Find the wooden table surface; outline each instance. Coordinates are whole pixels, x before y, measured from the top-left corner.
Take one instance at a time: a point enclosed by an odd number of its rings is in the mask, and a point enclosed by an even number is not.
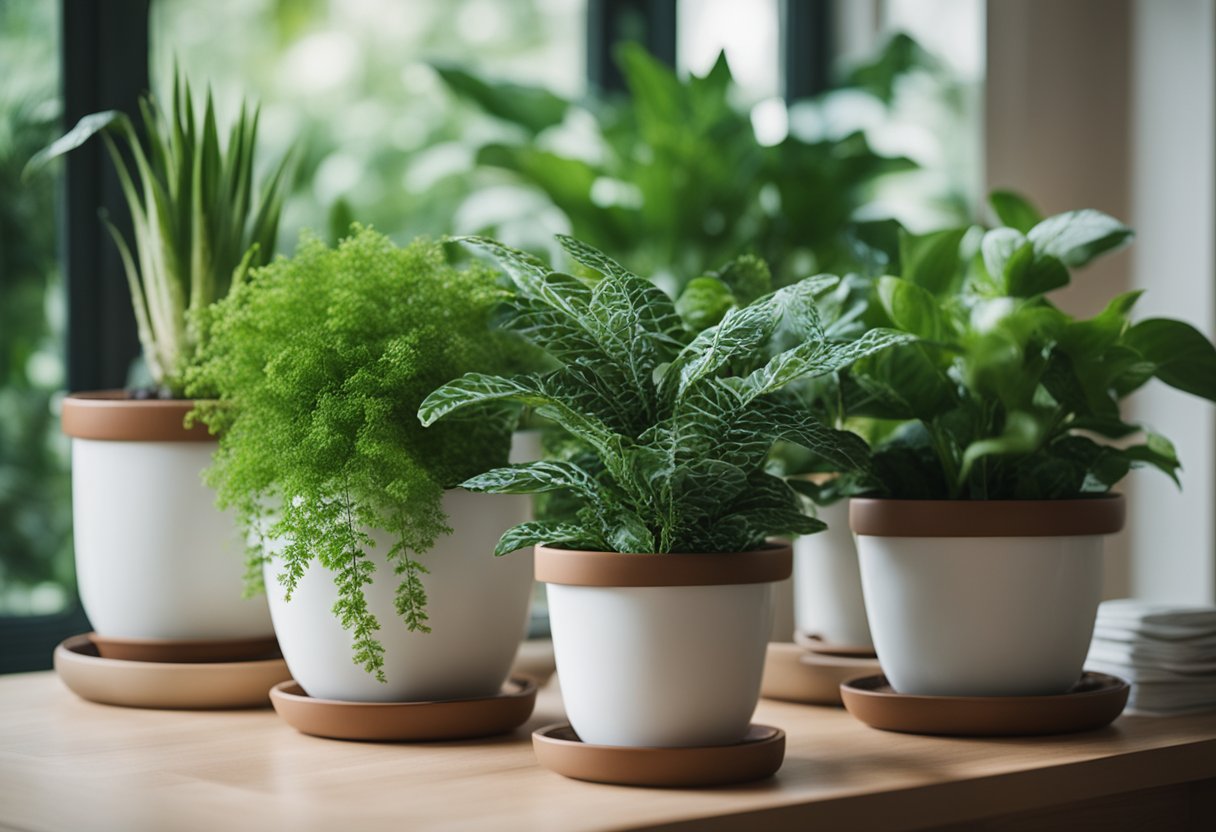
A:
[[[542,691],[536,714],[525,728],[505,738],[411,746],[330,741],[299,735],[269,711],[207,712],[144,711],[98,705],[77,699],[49,672],[0,677],[0,830],[200,830],[280,832],[284,830],[592,830],[641,828],[898,830],[957,824],[960,829],[1050,828],[1046,817],[1098,818],[1102,828],[1216,829],[1216,754],[1216,714],[1160,719],[1125,717],[1099,732],[1052,738],[988,740],[917,737],[871,730],[837,709],[761,701],[755,721],[783,727],[789,736],[785,765],[774,779],[757,784],[710,790],[662,790],[614,787],[573,781],[536,767],[528,732],[561,717],[560,694],[552,684]]]

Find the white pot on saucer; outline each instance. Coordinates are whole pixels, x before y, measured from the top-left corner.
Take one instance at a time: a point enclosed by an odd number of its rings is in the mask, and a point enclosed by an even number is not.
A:
[[[798,632],[821,639],[826,645],[862,651],[874,649],[866,613],[857,549],[848,523],[848,500],[842,500],[831,505],[816,508],[817,516],[827,524],[827,529],[815,534],[798,537],[794,542],[794,576],[795,622]]]
[[[893,689],[903,694],[955,696],[1023,696],[1063,694],[1079,680],[1091,639],[1100,596],[1103,535],[1117,532],[1123,525],[1125,506],[1121,495],[1063,501],[934,501],[853,499],[849,517],[857,538],[866,607],[879,661]]]

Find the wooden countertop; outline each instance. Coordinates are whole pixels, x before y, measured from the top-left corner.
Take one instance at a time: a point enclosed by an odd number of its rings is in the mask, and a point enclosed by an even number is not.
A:
[[[593,830],[642,828],[895,830],[978,823],[980,819],[1048,811],[1068,805],[1116,806],[1101,815],[1135,819],[1137,810],[1165,823],[1163,795],[1192,797],[1170,811],[1183,828],[1206,829],[1216,797],[1216,714],[1160,719],[1125,717],[1099,732],[1062,737],[992,740],[931,738],[881,732],[864,727],[842,710],[761,701],[755,721],[784,727],[788,735],[787,761],[774,780],[717,790],[660,790],[614,787],[572,781],[535,766],[528,732],[561,718],[560,695],[552,684],[542,691],[536,714],[525,729],[505,738],[411,746],[336,742],[299,735],[268,710],[236,712],[142,711],[91,704],[72,695],[51,672],[0,677],[0,830],[337,830]],[[1133,811],[1117,808],[1129,793],[1148,795],[1149,801]]]

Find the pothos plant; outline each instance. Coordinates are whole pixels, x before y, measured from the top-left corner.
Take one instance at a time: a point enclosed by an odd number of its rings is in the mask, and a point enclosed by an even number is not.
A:
[[[1172,443],[1146,426],[1124,420],[1118,402],[1154,377],[1181,390],[1216,402],[1216,348],[1190,324],[1159,317],[1133,322],[1130,314],[1141,291],[1116,295],[1099,315],[1080,321],[1054,305],[1048,294],[1070,283],[1071,271],[1128,242],[1133,232],[1114,219],[1095,210],[1072,211],[1043,219],[1031,204],[1009,192],[996,192],[990,200],[1003,225],[989,230],[959,228],[921,238],[921,257],[909,257],[907,248],[889,253],[897,274],[881,276],[855,297],[854,320],[862,325],[888,327],[917,336],[917,341],[859,361],[841,375],[833,396],[824,397],[842,416],[867,418],[875,443],[869,479],[851,481],[854,489],[896,498],[965,499],[1066,499],[1106,493],[1133,468],[1152,465],[1176,480],[1180,465]]]
[[[244,103],[223,147],[210,93],[199,119],[189,84],[175,74],[171,99],[166,110],[150,94],[141,98],[139,124],[123,112],[107,111],[84,116],[72,129],[29,161],[32,167],[73,150],[100,132],[117,173],[132,221],[134,250],[112,221],[104,220],[119,252],[128,283],[144,359],[159,395],[178,398],[184,393],[185,377],[201,346],[200,312],[221,297],[251,268],[265,264],[273,257],[285,182],[286,157],[265,176],[259,177],[254,166],[259,112]]]
[[[718,324],[692,335],[668,295],[593,248],[566,236],[558,242],[586,272],[582,278],[558,272],[531,256],[483,238],[467,241],[495,255],[516,287],[502,324],[547,351],[560,365],[549,372],[506,376],[473,371],[440,387],[424,399],[417,417],[429,426],[469,409],[503,401],[518,402],[560,425],[590,450],[584,457],[494,468],[462,482],[464,489],[498,493],[572,492],[580,503],[572,519],[527,522],[504,533],[495,552],[502,554],[536,543],[631,553],[752,551],[773,535],[813,533],[824,525],[803,513],[799,498],[782,479],[765,472],[765,460],[775,440],[784,439],[809,448],[847,469],[865,464],[866,445],[855,435],[830,429],[798,408],[782,391],[793,380],[834,372],[861,358],[912,339],[911,335],[876,328],[855,342],[833,343],[825,340],[813,297],[836,277],[810,277],[726,313]]]
[[[380,579],[367,553],[374,545],[369,529],[383,530],[394,542],[385,555],[397,575],[396,611],[409,630],[428,632],[422,556],[450,529],[441,504],[444,490],[481,471],[506,462],[518,409],[498,405],[473,409],[465,417],[424,432],[415,415],[427,392],[471,369],[505,372],[530,368],[538,354],[513,334],[490,329],[491,314],[507,295],[491,270],[477,263],[461,269],[449,265],[441,245],[419,241],[401,249],[374,230],[357,226],[335,249],[314,238],[303,238],[296,255],[254,271],[206,315],[207,334],[199,363],[189,371],[189,389],[219,391],[219,401],[199,403],[195,411],[219,437],[219,448],[207,475],[222,507],[233,507],[249,537],[250,588],[257,588],[272,545],[282,546],[276,553],[288,601],[311,562],[331,571],[339,594],[333,611],[353,637],[355,661],[383,681],[383,648],[374,635],[382,624],[368,608],[362,587]]]

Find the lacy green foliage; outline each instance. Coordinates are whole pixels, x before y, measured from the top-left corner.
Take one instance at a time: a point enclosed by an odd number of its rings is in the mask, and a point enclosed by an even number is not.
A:
[[[1216,401],[1216,347],[1189,324],[1161,318],[1132,322],[1129,315],[1141,292],[1119,294],[1098,316],[1080,321],[1058,309],[1045,295],[1070,283],[1070,271],[1127,242],[1133,233],[1113,218],[1094,210],[1073,211],[1046,218],[1015,193],[996,192],[990,201],[1004,225],[990,230],[959,228],[918,236],[901,233],[885,254],[893,273],[864,282],[838,310],[856,326],[884,326],[916,335],[918,341],[860,361],[843,375],[839,389],[819,402],[836,403],[843,414],[877,420],[871,487],[896,498],[1007,499],[1062,499],[1105,493],[1133,468],[1152,465],[1175,479],[1180,465],[1169,440],[1121,417],[1119,401],[1154,377],[1185,392]]]
[[[679,289],[729,259],[753,250],[773,265],[781,285],[814,270],[843,270],[852,265],[850,234],[853,218],[879,176],[915,167],[908,159],[886,157],[872,150],[861,130],[839,137],[804,139],[791,135],[773,147],[759,144],[747,109],[737,106],[741,95],[723,54],[706,75],[683,78],[635,44],[626,44],[616,55],[629,95],[595,101],[593,106],[575,104],[544,90],[491,81],[450,65],[436,67],[451,91],[520,131],[521,142],[494,142],[479,148],[480,165],[506,170],[544,193],[570,220],[573,235],[607,251],[620,252],[624,260]],[[883,54],[842,82],[889,102],[895,77],[918,66],[919,49],[902,35]],[[562,123],[569,111],[581,108],[595,131],[595,155],[568,156],[537,145],[535,135]]]
[[[221,148],[213,101],[208,93],[201,120],[197,118],[189,84],[175,76],[172,99],[166,111],[150,95],[140,99],[140,125],[147,144],[142,141],[133,121],[122,112],[106,111],[84,116],[73,129],[36,155],[29,163],[34,167],[78,147],[100,132],[116,170],[132,218],[135,252],[113,224],[106,222],[123,262],[145,360],[155,383],[167,394],[181,396],[187,370],[195,360],[202,339],[198,316],[250,268],[266,264],[273,255],[281,207],[286,159],[259,184],[254,173],[258,110],[249,111],[244,101],[225,148]],[[134,163],[132,167],[119,149],[120,141]]]
[[[366,529],[382,529],[394,541],[386,556],[399,577],[396,610],[410,630],[427,631],[426,596],[419,576],[426,571],[419,559],[449,527],[441,503],[444,490],[489,467],[505,463],[516,414],[508,407],[485,407],[426,431],[414,415],[427,392],[471,369],[508,372],[528,367],[531,349],[511,334],[490,331],[489,318],[506,295],[492,272],[481,266],[460,269],[447,265],[441,245],[417,242],[401,250],[373,230],[356,226],[335,250],[314,239],[302,239],[297,255],[254,271],[207,315],[208,336],[199,365],[190,372],[190,390],[219,390],[220,402],[200,405],[198,413],[220,437],[220,448],[208,476],[223,506],[234,506],[251,536],[250,578],[257,580],[271,540],[283,540],[281,580],[289,596],[313,560],[332,572],[340,594],[334,612],[355,637],[355,661],[381,678],[382,650],[374,635],[381,625],[367,607],[363,588],[377,577],[366,553],[374,545]]]
[[[571,257],[598,278],[582,280],[553,270],[535,258],[481,237],[468,240],[495,255],[517,287],[504,325],[546,350],[561,365],[553,371],[506,377],[472,372],[436,390],[424,400],[417,416],[428,425],[469,408],[504,400],[522,403],[564,428],[588,450],[566,458],[494,469],[465,481],[465,489],[502,493],[570,492],[580,500],[574,517],[565,521],[533,521],[506,532],[496,550],[500,554],[537,543],[554,543],[576,548],[638,553],[735,552],[756,549],[771,535],[813,533],[824,525],[804,514],[797,495],[780,479],[763,470],[771,446],[779,439],[803,445],[847,470],[863,464],[868,450],[858,436],[829,429],[795,406],[781,389],[794,380],[831,373],[911,337],[875,329],[854,343],[831,342],[825,338],[814,303],[815,296],[838,281],[832,276],[811,277],[726,312],[719,323],[694,335],[685,326],[668,295],[598,251],[569,237],[558,238]],[[788,349],[773,350],[773,340],[783,333],[797,333]]]

